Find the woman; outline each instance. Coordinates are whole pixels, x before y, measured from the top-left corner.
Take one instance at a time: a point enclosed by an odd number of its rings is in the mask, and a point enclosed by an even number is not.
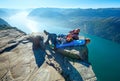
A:
[[[71,42],[73,40],[78,40],[79,39],[79,35],[80,29],[77,29],[70,31],[68,35],[66,36],[66,40],[67,42]]]

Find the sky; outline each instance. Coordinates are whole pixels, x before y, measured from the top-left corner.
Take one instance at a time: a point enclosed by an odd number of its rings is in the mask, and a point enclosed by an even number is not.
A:
[[[32,8],[49,7],[56,8],[120,8],[120,0],[0,0],[0,8],[17,8],[21,9]]]

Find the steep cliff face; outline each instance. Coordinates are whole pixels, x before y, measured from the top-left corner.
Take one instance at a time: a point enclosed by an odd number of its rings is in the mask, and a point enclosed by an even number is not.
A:
[[[51,49],[49,46],[50,45],[45,45],[44,42],[47,38],[47,36],[43,33],[39,33],[30,35],[26,35],[26,34],[18,30],[14,29],[6,29],[4,30],[0,30],[0,80],[3,81],[14,81],[12,80],[19,81],[96,81],[96,77],[92,69],[92,66],[89,64],[85,62],[78,59],[72,59],[65,56],[59,52]]]

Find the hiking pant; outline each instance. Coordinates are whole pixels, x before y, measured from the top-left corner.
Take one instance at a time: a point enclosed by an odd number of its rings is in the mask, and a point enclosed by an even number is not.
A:
[[[56,41],[57,35],[55,34],[48,34],[48,38],[46,42],[48,45],[50,40],[52,44],[56,45]]]

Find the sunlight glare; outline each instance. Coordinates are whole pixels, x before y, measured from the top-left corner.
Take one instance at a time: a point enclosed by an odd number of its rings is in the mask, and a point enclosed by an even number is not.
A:
[[[39,31],[38,28],[38,23],[32,20],[27,19],[26,25],[28,29],[29,28],[31,31],[32,32],[38,32]]]
[[[37,22],[28,18],[27,17],[29,13],[30,12],[25,11],[21,11],[23,12],[20,12],[14,15],[9,18],[10,24],[12,24],[14,26],[18,26],[19,24],[19,28],[30,30],[30,32],[38,32],[40,28],[37,27],[39,26]],[[23,24],[25,25],[21,25],[21,23]]]

